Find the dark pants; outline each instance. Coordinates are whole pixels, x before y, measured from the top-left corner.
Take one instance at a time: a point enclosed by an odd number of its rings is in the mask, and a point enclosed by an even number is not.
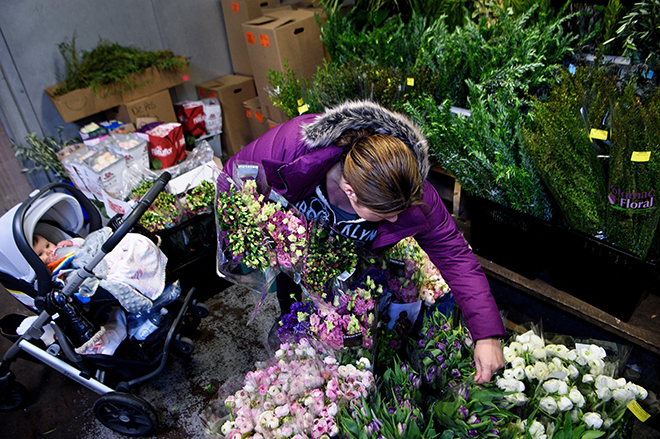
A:
[[[291,277],[284,273],[280,273],[276,278],[277,296],[281,311],[281,317],[289,313],[293,303],[301,300],[302,292],[301,287],[292,280]]]

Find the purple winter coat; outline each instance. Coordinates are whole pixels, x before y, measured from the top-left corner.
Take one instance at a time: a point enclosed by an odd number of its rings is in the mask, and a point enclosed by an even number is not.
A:
[[[342,148],[333,145],[332,141],[348,128],[372,127],[378,132],[399,138],[411,148],[418,159],[423,178],[427,177],[429,168],[426,140],[419,130],[403,115],[391,112],[368,101],[343,104],[320,115],[303,115],[276,126],[244,148],[228,160],[223,169],[230,175],[234,163],[262,163],[267,182],[278,192],[294,203],[311,194],[325,176],[328,170],[341,158]],[[425,180],[423,191],[424,204],[409,208],[402,212],[395,223],[381,220],[371,249],[376,253],[393,245],[406,237],[413,236],[428,255],[449,285],[455,298],[463,313],[474,340],[490,337],[504,336],[504,327],[496,304],[491,294],[486,276],[433,186]]]

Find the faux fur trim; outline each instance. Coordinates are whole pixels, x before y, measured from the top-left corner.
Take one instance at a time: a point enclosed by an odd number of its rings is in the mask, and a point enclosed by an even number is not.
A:
[[[328,146],[344,132],[348,129],[371,128],[377,133],[388,135],[399,139],[405,143],[414,154],[418,162],[422,178],[426,180],[430,167],[428,156],[428,146],[426,138],[418,127],[405,115],[388,110],[376,103],[366,100],[349,101],[327,110],[316,118],[314,122],[302,127],[302,137],[310,150]]]

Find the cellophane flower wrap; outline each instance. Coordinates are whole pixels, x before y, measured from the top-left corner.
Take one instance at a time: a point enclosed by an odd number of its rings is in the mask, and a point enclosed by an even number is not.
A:
[[[202,180],[198,185],[185,191],[180,198],[180,203],[183,208],[185,213],[190,217],[209,213],[213,213],[214,209],[215,192],[216,188],[212,181],[208,180]]]
[[[217,256],[217,267],[218,273],[233,282],[248,288],[262,295],[266,294],[279,271],[276,256],[268,241],[265,222],[276,210],[275,203],[268,202],[263,195],[258,192],[256,179],[249,179],[236,181],[222,171],[217,180],[216,202],[215,207],[218,245]]]
[[[347,278],[351,276],[358,264],[358,255],[355,244],[348,238],[340,234],[329,225],[313,219],[309,224],[308,246],[301,274],[301,285],[304,293],[308,296],[324,300],[331,291],[333,283],[336,279],[342,277]]]
[[[271,361],[257,365],[257,369],[246,374],[243,388],[225,400],[225,404],[230,411],[229,419],[221,426],[220,437],[235,439],[250,438],[315,438],[339,437],[338,414],[343,407],[368,395],[374,388],[374,377],[368,359],[362,359],[355,364],[341,365],[334,356],[312,341],[303,338],[298,342],[282,344]]]
[[[581,437],[588,432],[593,437],[625,438],[632,415],[630,407],[649,395],[644,388],[622,378],[615,378],[611,375],[619,368],[608,360],[608,355],[604,348],[596,344],[579,344],[569,345],[547,342],[532,329],[527,333],[516,335],[503,346],[506,366],[495,378],[496,385],[509,393],[507,399],[521,408],[521,420],[510,424],[506,429],[512,437],[525,438],[528,432],[533,437],[551,437],[560,429],[564,437]]]
[[[330,294],[326,296],[324,300],[312,297],[303,298],[304,302],[295,302],[291,308],[291,312],[282,318],[278,332],[278,336],[282,341],[294,340],[304,337],[312,337],[326,345],[330,348],[338,350],[344,348],[358,347],[370,350],[374,344],[374,330],[377,319],[376,306],[378,298],[382,295],[384,278],[381,271],[375,266],[360,275],[358,279],[333,287]]]
[[[409,237],[402,240],[385,253],[384,263],[389,265],[390,277],[388,281],[389,287],[393,294],[392,299],[393,303],[411,303],[422,299],[426,305],[430,306],[450,291],[449,286],[428,256],[413,237]]]

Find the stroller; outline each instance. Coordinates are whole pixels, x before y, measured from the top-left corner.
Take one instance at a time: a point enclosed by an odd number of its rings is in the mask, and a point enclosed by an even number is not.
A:
[[[100,213],[92,203],[76,188],[63,183],[52,183],[32,193],[25,202],[13,208],[0,218],[0,227],[13,230],[0,244],[0,283],[25,306],[39,314],[22,336],[17,334],[18,327],[9,335],[4,321],[2,331],[13,343],[4,355],[0,364],[0,412],[21,408],[27,401],[27,389],[15,379],[10,367],[19,355],[37,359],[100,395],[94,406],[94,414],[101,423],[115,432],[128,436],[143,436],[152,434],[157,427],[157,415],[150,403],[128,392],[131,388],[155,376],[163,370],[172,346],[185,355],[192,353],[194,346],[192,340],[179,334],[185,324],[196,324],[210,313],[208,308],[194,299],[195,288],[168,305],[169,314],[153,333],[140,342],[125,337],[112,355],[96,354],[81,355],[75,352],[75,343],[67,331],[71,319],[61,319],[72,314],[74,319],[91,321],[110,305],[119,306],[115,298],[101,287],[90,299],[91,307],[82,305],[75,295],[85,279],[93,276],[93,269],[131,231],[140,231],[138,221],[169,181],[171,175],[165,171],[129,214],[113,218],[109,224],[114,232],[103,243],[101,249],[84,267],[71,271],[63,282],[54,281],[49,270],[32,248],[32,235],[38,233],[53,243],[98,230],[102,225]],[[54,334],[54,342],[47,346],[41,339],[45,329]]]

